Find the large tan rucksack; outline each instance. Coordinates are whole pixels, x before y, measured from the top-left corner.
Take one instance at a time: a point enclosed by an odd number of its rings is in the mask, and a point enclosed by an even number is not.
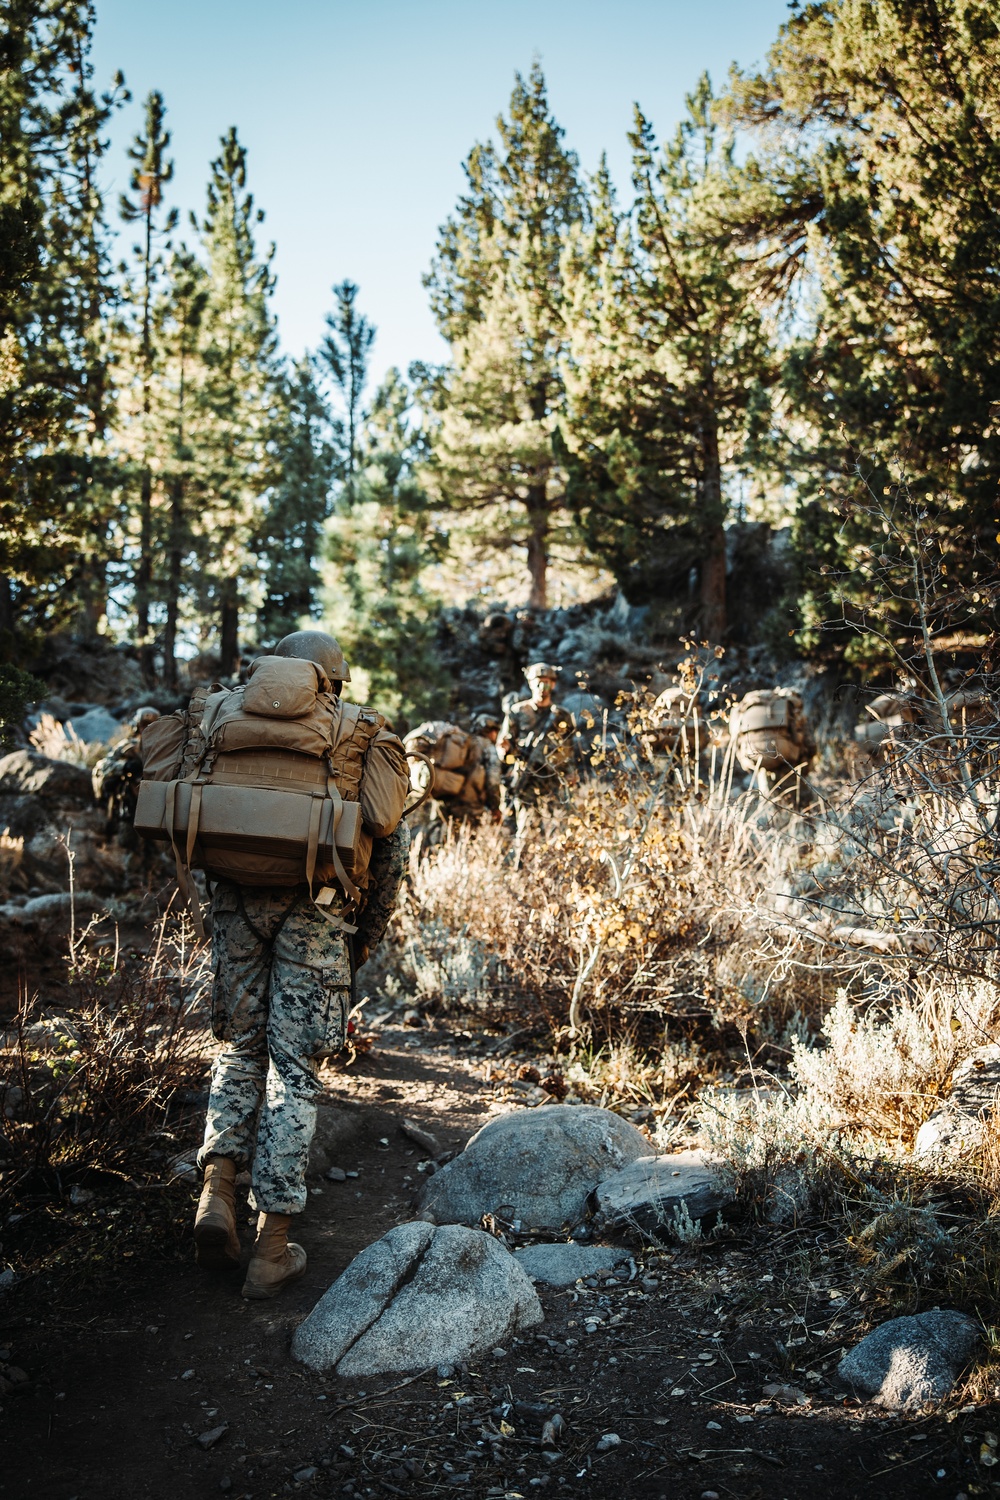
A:
[[[431,771],[430,795],[436,798],[450,798],[461,797],[466,788],[466,780],[476,761],[473,737],[458,726],[444,721],[427,721],[416,728],[406,736],[404,744],[407,751],[425,758],[430,763]],[[423,777],[418,766],[412,773],[415,789],[422,789]]]
[[[793,768],[807,765],[815,752],[815,746],[806,722],[801,698],[798,693],[787,689],[771,689],[747,693],[733,712],[730,725],[738,762],[745,771],[752,772],[758,768],[770,774],[783,775]]]
[[[911,693],[884,693],[875,698],[866,708],[869,716],[855,726],[855,739],[864,746],[876,760],[885,760],[893,750],[900,748],[914,733],[919,717],[919,700]]]
[[[194,696],[187,711],[157,720],[143,734],[144,779],[140,787],[134,827],[142,834],[172,842],[180,887],[201,920],[190,868],[245,885],[268,887],[320,886],[316,902],[327,909],[341,892],[349,913],[362,902],[373,837],[391,834],[402,814],[409,783],[403,747],[377,713],[337,699],[323,670],[311,661],[266,656],[255,662],[246,685],[231,689],[214,686]]]

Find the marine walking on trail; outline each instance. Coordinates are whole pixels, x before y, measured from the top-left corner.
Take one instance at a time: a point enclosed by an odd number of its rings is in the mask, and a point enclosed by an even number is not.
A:
[[[142,732],[160,717],[159,711],[150,705],[137,709],[129,723],[129,734],[93,765],[91,780],[95,801],[104,808],[107,818],[106,833],[110,837],[121,830],[130,830],[133,822],[139,785],[143,774],[141,743]]]
[[[545,797],[557,794],[574,771],[573,715],[555,700],[554,694],[560,673],[559,666],[537,661],[527,667],[524,674],[530,686],[530,697],[509,704],[497,739],[497,749],[507,771],[503,791],[503,811],[508,822],[512,822],[520,835],[524,833],[531,810]]]
[[[194,1228],[197,1261],[208,1269],[235,1269],[240,1263],[234,1196],[237,1172],[251,1170],[250,1204],[260,1215],[243,1297],[268,1299],[305,1269],[305,1250],[287,1238],[293,1216],[305,1208],[307,1156],[315,1127],[319,1061],[344,1046],[356,970],[384,935],[408,861],[409,831],[402,818],[409,782],[404,747],[379,714],[341,700],[341,689],[351,678],[336,640],[320,631],[298,631],[252,665],[246,685],[197,693],[188,710],[159,723],[144,744],[147,776],[137,811],[137,827],[173,843],[181,889],[198,908],[191,864],[201,866],[212,883],[213,1029],[223,1046],[213,1068],[205,1134],[198,1161],[205,1179]]]

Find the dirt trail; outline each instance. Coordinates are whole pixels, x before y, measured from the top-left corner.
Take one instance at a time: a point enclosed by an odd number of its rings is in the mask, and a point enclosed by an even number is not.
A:
[[[0,1305],[0,1340],[32,1379],[22,1396],[5,1401],[0,1423],[0,1495],[65,1500],[195,1500],[224,1494],[246,1500],[291,1493],[377,1497],[462,1493],[479,1500],[540,1494],[801,1500],[824,1496],[955,1496],[1000,1492],[977,1462],[988,1413],[981,1407],[922,1421],[884,1418],[831,1390],[824,1376],[861,1315],[847,1290],[808,1281],[796,1237],[694,1250],[636,1252],[625,1279],[559,1292],[541,1288],[546,1323],[504,1352],[448,1377],[435,1372],[407,1381],[375,1379],[360,1388],[306,1374],[288,1358],[290,1331],[358,1251],[412,1212],[422,1154],[398,1129],[403,1115],[414,1117],[454,1150],[498,1107],[469,1038],[440,1031],[379,1033],[374,1051],[334,1079],[329,1093],[350,1120],[335,1164],[358,1175],[340,1184],[317,1180],[298,1234],[310,1254],[307,1275],[273,1304],[250,1304],[239,1298],[240,1277],[205,1277],[189,1258],[155,1265],[130,1262],[115,1290],[45,1314],[34,1300],[28,1320],[16,1293]],[[541,1421],[554,1410],[566,1419],[561,1458],[554,1463],[541,1452]],[[795,1387],[791,1406],[761,1394],[769,1382]],[[198,1440],[224,1426],[210,1447]]]

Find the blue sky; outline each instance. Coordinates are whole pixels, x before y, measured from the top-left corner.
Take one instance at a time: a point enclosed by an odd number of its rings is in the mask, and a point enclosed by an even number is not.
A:
[[[592,171],[604,149],[620,189],[628,185],[627,131],[636,99],[662,136],[672,133],[686,94],[706,67],[718,87],[735,59],[745,67],[762,60],[788,10],[785,0],[604,0],[362,0],[352,5],[326,0],[98,0],[94,60],[99,82],[121,67],[134,97],[115,122],[106,180],[111,208],[127,181],[123,149],[141,123],[142,101],[152,87],[164,92],[176,168],[172,199],[185,212],[203,207],[208,165],[226,128],[234,123],[248,151],[249,184],[266,216],[260,235],[277,243],[275,304],[283,347],[293,355],[319,343],[333,283],[348,277],[360,283],[362,308],[379,326],[372,371],[444,356],[421,283],[441,224],[463,188],[462,162],[474,141],[488,137],[509,96],[515,71],[526,72],[537,54],[546,73],[552,107],[584,169]]]

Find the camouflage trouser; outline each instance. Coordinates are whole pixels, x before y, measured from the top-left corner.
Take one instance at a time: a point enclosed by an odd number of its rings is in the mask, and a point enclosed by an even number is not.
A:
[[[346,941],[302,891],[256,890],[221,881],[213,896],[213,1030],[224,1045],[214,1065],[200,1167],[210,1155],[226,1156],[251,1169],[251,1205],[262,1212],[300,1213],[306,1202],[305,1172],[316,1121],[317,1059],[344,1046],[351,982]]]

